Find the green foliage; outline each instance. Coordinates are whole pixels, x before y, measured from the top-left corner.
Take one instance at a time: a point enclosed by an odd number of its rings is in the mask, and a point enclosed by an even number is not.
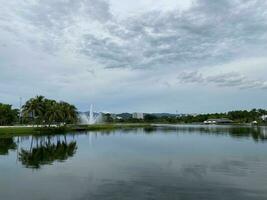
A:
[[[152,122],[157,120],[158,119],[157,116],[149,114],[148,114],[144,116],[144,120],[147,122]]]
[[[237,123],[250,123],[253,121],[263,122],[262,121],[261,116],[266,115],[267,113],[267,111],[262,109],[253,109],[249,111],[245,110],[237,111],[231,111],[227,113],[222,113],[206,114],[202,114],[194,116],[190,115],[178,117],[177,120],[179,122],[189,123],[198,122],[202,122],[208,119],[228,118],[228,119],[232,120]]]
[[[39,124],[49,124],[47,125],[56,124],[61,124],[59,123],[69,124],[76,123],[78,119],[77,112],[77,110],[75,106],[65,102],[58,102],[54,100],[46,99],[45,97],[41,96],[37,96],[34,98],[32,98],[25,103],[22,108],[23,108],[23,115],[24,123],[26,122],[30,123]]]
[[[127,119],[116,120],[116,122],[136,123],[140,123],[144,122],[149,123],[201,123],[209,119],[214,119],[227,118],[234,121],[236,123],[250,123],[254,121],[256,121],[260,123],[267,123],[262,121],[261,116],[266,115],[267,115],[267,110],[261,109],[253,109],[249,111],[243,110],[245,111],[231,111],[227,113],[214,113],[210,114],[188,115],[181,115],[183,116],[177,115],[178,116],[173,115],[167,116],[158,116],[151,114],[146,114],[144,118],[144,120],[131,118]]]
[[[103,114],[103,121],[107,122],[108,123],[113,123],[114,121],[114,120],[111,115],[110,113],[105,113],[107,114]]]
[[[18,118],[19,112],[17,109],[12,109],[12,106],[7,104],[4,104],[0,103],[0,125],[11,125],[15,122],[16,122]]]

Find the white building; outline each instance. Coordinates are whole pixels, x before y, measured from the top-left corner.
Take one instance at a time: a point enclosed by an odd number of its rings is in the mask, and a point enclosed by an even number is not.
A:
[[[263,121],[267,121],[267,115],[263,115],[262,117],[261,115],[261,118]]]
[[[132,118],[137,119],[144,119],[144,114],[142,113],[133,113],[132,116]]]
[[[220,118],[222,119],[209,119],[205,121],[204,120],[204,124],[228,124],[233,123],[233,121],[225,118]]]

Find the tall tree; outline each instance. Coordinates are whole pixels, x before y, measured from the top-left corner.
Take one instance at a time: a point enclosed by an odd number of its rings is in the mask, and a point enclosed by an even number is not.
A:
[[[0,125],[11,125],[15,123],[18,119],[18,115],[19,113],[18,109],[12,109],[12,106],[7,104],[4,104],[0,103]]]
[[[33,122],[37,124],[41,124],[43,120],[45,109],[44,105],[45,100],[44,96],[37,96],[34,98],[32,98],[25,103],[25,105],[23,105],[22,109],[24,117],[32,119]]]

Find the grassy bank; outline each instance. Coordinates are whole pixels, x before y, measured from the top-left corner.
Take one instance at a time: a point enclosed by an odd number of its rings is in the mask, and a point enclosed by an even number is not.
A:
[[[6,127],[0,127],[0,136],[6,136],[4,137],[15,136],[31,135],[56,134],[62,134],[70,132],[73,132],[71,133],[82,131],[80,132],[89,131],[110,131],[120,129],[124,129],[122,130],[128,129],[141,128],[152,129],[156,127],[152,125],[147,123],[109,123],[111,124],[107,124],[85,125],[69,125],[62,127],[55,128],[51,127],[50,128],[46,127],[20,127],[16,126]],[[248,125],[250,124],[232,124],[232,126]],[[184,125],[186,124],[182,124],[180,125]]]
[[[12,136],[31,135],[45,134],[64,133],[74,131],[91,131],[112,130],[121,129],[142,128],[148,128],[152,126],[149,124],[142,123],[136,124],[132,123],[134,124],[107,124],[87,125],[70,125],[62,127],[55,128],[51,127],[15,127],[17,126],[11,127],[0,127],[0,136]]]
[[[96,130],[108,130],[119,129],[136,128],[144,128],[151,127],[151,125],[150,124],[142,123],[130,123],[114,124],[110,123],[112,124],[105,124],[87,125],[80,125],[68,126],[67,129],[70,130],[76,131],[83,130],[93,131]]]
[[[23,135],[27,135],[36,134],[39,132],[35,129],[37,128],[29,127],[3,127],[5,128],[0,128],[0,136],[5,136],[12,135],[10,136]]]

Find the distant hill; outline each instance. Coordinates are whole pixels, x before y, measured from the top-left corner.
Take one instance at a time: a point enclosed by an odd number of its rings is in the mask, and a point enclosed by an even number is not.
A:
[[[165,113],[144,113],[144,115],[148,114],[153,115],[157,117],[175,117],[176,115],[177,114]],[[123,113],[115,115],[124,118],[122,119],[127,119],[132,118],[132,114],[130,113]]]
[[[132,114],[130,113],[123,113],[115,115],[124,119],[128,119],[132,118]]]
[[[148,114],[153,115],[157,117],[173,117],[178,116],[176,114],[166,113],[150,113]]]

